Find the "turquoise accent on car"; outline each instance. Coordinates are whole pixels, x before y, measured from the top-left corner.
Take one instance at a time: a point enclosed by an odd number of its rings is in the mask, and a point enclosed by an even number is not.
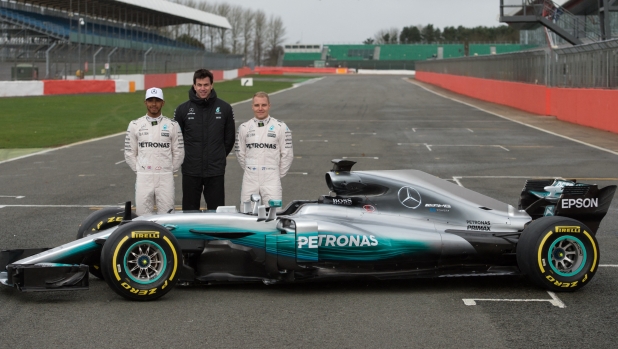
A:
[[[577,238],[573,236],[568,235],[562,236],[554,241],[550,246],[548,250],[548,259],[551,269],[559,275],[566,277],[570,277],[575,275],[579,273],[583,268],[587,259],[586,249],[583,243]],[[583,258],[580,263],[579,267],[575,270],[570,272],[571,273],[566,273],[562,272],[556,268],[552,262],[552,254],[557,244],[562,241],[567,239],[571,241],[571,242],[575,242],[579,246],[583,253]]]
[[[550,193],[546,191],[530,191],[530,193],[540,198],[542,198],[547,197]]]
[[[265,238],[265,249],[266,253],[276,255],[277,253],[277,239],[278,235],[277,234],[274,234],[270,235],[266,235]]]
[[[290,234],[282,234],[277,236],[277,250],[276,252],[277,256],[292,258],[296,258],[296,253],[295,244],[296,246],[294,235]]]
[[[93,241],[88,242],[83,244],[85,245],[78,246],[68,249],[63,253],[58,255],[53,261],[61,261],[67,258],[78,255],[82,255],[96,250],[100,249],[100,245]]]
[[[424,253],[431,250],[430,246],[423,242],[411,240],[390,240],[380,237],[375,237],[378,244],[373,246],[369,245],[360,246],[321,246],[319,251],[320,255],[320,260],[347,261],[375,261],[388,259],[408,255],[413,255],[419,253]]]
[[[193,225],[189,226],[177,225],[173,233],[177,239],[202,239],[207,241],[214,240],[227,240],[229,239],[213,237],[205,234],[198,234],[190,232],[190,230],[205,232],[227,232],[231,233],[242,232],[246,232],[246,230],[234,227],[228,227],[208,225]],[[273,227],[272,229],[267,229],[260,231],[253,229],[250,232],[254,234],[241,238],[232,240],[234,243],[249,247],[261,248],[265,249],[265,235],[278,233],[280,232]]]
[[[150,284],[156,281],[164,274],[167,264],[166,255],[160,245],[152,241],[148,240],[141,240],[131,245],[125,254],[123,261],[123,267],[125,270],[128,277],[133,281],[137,283],[145,285]],[[163,267],[155,278],[148,281],[143,281],[136,278],[132,275],[131,270],[127,264],[128,257],[132,254],[133,248],[138,245],[145,245],[143,244],[153,245],[160,251],[163,258]]]
[[[311,263],[318,262],[319,250],[319,236],[317,231],[315,232],[310,232],[296,233],[296,259],[298,263]]]
[[[270,207],[282,207],[282,200],[272,200],[272,199],[268,201]]]

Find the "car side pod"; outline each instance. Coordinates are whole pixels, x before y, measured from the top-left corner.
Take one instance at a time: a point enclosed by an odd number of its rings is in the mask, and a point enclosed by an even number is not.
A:
[[[86,265],[76,265],[52,263],[39,263],[41,264],[25,265],[14,264],[7,266],[7,285],[11,285],[23,292],[50,291],[69,290],[87,290],[89,287],[89,267]]]

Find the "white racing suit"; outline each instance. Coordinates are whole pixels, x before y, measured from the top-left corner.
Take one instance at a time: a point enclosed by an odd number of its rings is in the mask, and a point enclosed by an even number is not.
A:
[[[293,161],[292,131],[283,122],[268,116],[265,120],[259,120],[254,118],[240,125],[237,131],[235,149],[236,156],[244,172],[241,194],[241,203],[249,201],[252,194],[260,194],[262,198],[262,203],[268,206],[268,201],[272,199],[277,200],[282,200],[282,188],[280,179],[286,175]]]
[[[173,172],[178,171],[184,159],[184,144],[181,130],[177,122],[163,116],[151,119],[148,115],[130,122],[126,133],[124,154],[126,162],[136,174],[135,197],[136,214],[140,216],[154,214],[154,206],[156,201],[157,214],[163,214],[174,208],[175,196],[175,190]]]

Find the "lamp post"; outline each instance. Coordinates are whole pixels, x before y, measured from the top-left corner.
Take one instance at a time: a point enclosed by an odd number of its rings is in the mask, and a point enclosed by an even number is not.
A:
[[[83,69],[81,57],[81,40],[82,42],[81,33],[81,27],[85,25],[85,23],[84,19],[80,17],[78,21],[78,63],[79,79],[83,78],[84,74]]]

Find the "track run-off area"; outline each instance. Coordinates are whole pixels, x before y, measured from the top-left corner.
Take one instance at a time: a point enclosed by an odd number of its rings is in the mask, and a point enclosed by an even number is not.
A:
[[[590,284],[575,293],[552,293],[536,287],[524,277],[468,277],[381,281],[328,282],[270,285],[245,283],[202,287],[179,287],[155,302],[130,302],[120,297],[102,281],[90,276],[90,291],[27,293],[0,287],[0,325],[3,331],[0,347],[114,348],[151,347],[280,348],[344,348],[425,347],[526,348],[565,346],[590,347],[615,347],[618,324],[618,202],[613,203],[597,234],[600,248],[600,269]],[[283,178],[284,205],[294,199],[315,199],[328,192],[323,174],[332,168],[331,159],[346,158],[357,162],[353,170],[418,169],[515,206],[526,179],[560,177],[603,186],[618,184],[618,135],[566,123],[504,107],[462,97],[404,76],[329,76],[271,95],[271,116],[285,121],[293,133],[295,159],[287,176]],[[135,175],[123,161],[123,133],[0,162],[0,249],[52,247],[74,240],[81,221],[95,209],[133,201]],[[226,174],[226,205],[239,205],[242,171],[232,152],[228,158]],[[234,104],[237,125],[253,117],[248,101]],[[176,176],[176,205],[181,208],[181,180]]]

